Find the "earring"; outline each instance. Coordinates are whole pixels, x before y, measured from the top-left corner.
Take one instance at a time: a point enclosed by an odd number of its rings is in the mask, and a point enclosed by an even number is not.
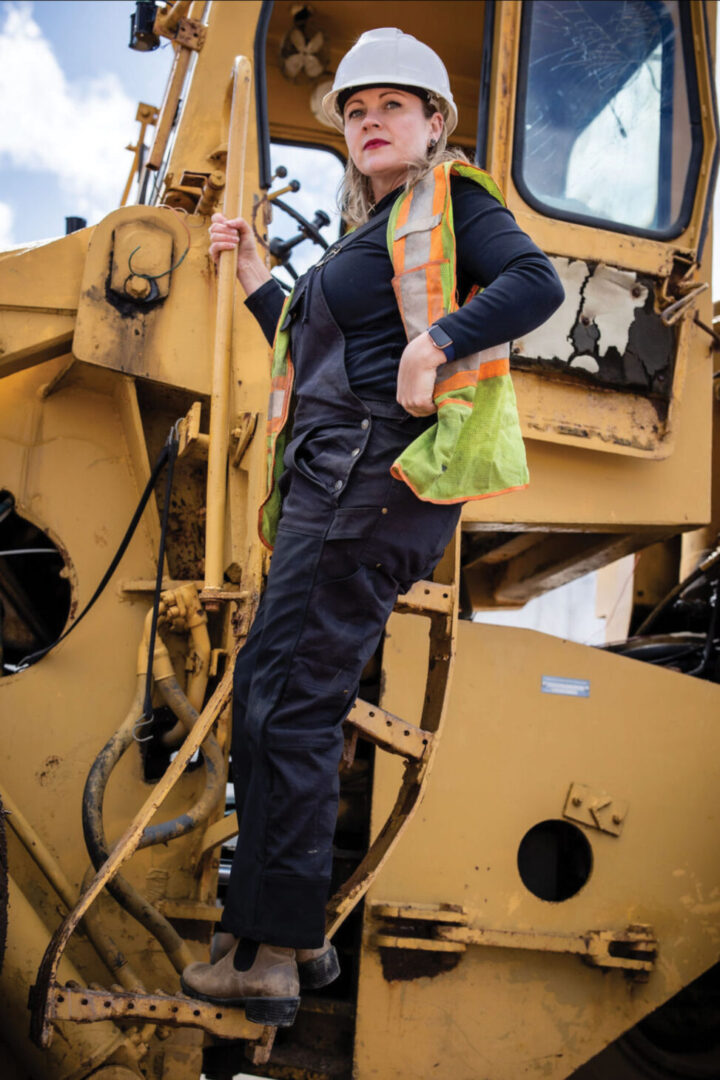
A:
[[[437,144],[437,140],[433,139],[431,139],[428,145],[428,151],[431,151],[430,152],[434,150]]]

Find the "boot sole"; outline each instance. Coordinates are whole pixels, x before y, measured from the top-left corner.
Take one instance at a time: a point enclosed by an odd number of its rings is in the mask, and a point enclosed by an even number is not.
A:
[[[181,977],[181,987],[184,994],[195,999],[200,1000],[219,1006],[244,1008],[247,1020],[258,1024],[276,1027],[288,1027],[292,1026],[296,1018],[300,1003],[300,997],[254,997],[220,998],[200,993],[188,986]]]
[[[340,974],[340,966],[335,946],[331,946],[322,956],[297,964],[301,989],[318,989],[326,986],[333,982]]]

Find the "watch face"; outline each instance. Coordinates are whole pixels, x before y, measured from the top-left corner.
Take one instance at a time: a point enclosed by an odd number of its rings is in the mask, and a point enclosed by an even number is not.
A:
[[[438,325],[432,325],[428,331],[433,341],[439,348],[443,349],[452,344],[452,340],[446,332]]]

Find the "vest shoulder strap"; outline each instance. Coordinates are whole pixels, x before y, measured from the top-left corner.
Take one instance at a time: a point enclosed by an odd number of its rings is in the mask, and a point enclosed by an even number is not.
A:
[[[433,323],[457,308],[456,287],[456,249],[450,185],[450,176],[457,174],[472,180],[505,205],[500,189],[490,175],[476,166],[458,160],[441,163],[396,200],[390,214],[386,238],[394,270],[393,285],[408,339],[412,340]]]

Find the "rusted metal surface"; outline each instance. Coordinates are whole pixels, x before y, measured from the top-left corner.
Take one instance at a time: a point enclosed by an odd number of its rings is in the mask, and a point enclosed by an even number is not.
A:
[[[247,1043],[245,1048],[246,1056],[251,1063],[258,1066],[267,1064],[270,1059],[275,1039],[277,1029],[265,1026],[260,1037],[257,1041]]]
[[[563,305],[541,328],[513,343],[512,366],[529,371],[538,370],[617,390],[632,390],[656,397],[658,409],[665,408],[672,390],[676,342],[674,332],[655,308],[656,281],[648,276],[596,263],[556,257],[553,261],[567,293]]]
[[[461,961],[461,953],[455,950],[441,951],[429,951],[412,948],[404,944],[404,938],[392,939],[392,946],[386,947],[378,944],[383,976],[387,982],[405,982],[423,978],[434,978],[454,970]]]
[[[184,18],[179,23],[174,37],[178,44],[194,51],[200,51],[204,43],[206,35],[206,28],[198,19]]]
[[[70,1021],[78,1023],[91,1023],[111,1019],[155,1022],[174,1027],[184,1026],[201,1028],[220,1038],[261,1040],[264,1028],[247,1020],[242,1009],[222,1007],[198,1000],[161,993],[142,994],[55,985],[51,990],[48,1000],[48,1018],[54,1021]]]

